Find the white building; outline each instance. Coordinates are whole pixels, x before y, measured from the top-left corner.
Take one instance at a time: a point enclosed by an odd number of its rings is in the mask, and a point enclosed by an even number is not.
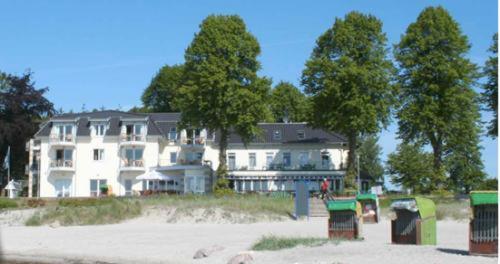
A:
[[[35,136],[27,146],[31,158],[28,171],[31,184],[36,186],[41,197],[59,197],[63,196],[78,197],[98,196],[101,192],[99,186],[106,185],[112,188],[110,192],[118,196],[138,194],[146,189],[159,189],[182,193],[202,193],[211,191],[215,178],[214,174],[218,166],[218,134],[204,129],[179,130],[176,125],[181,114],[175,113],[162,113],[142,114],[113,111],[103,111],[90,113],[66,114],[55,117],[43,124]],[[231,187],[240,192],[293,191],[295,180],[308,180],[312,189],[319,189],[319,182],[327,178],[333,191],[342,189],[348,150],[345,136],[310,128],[304,123],[263,123],[259,125],[264,133],[246,147],[235,133],[230,136],[227,157]],[[143,181],[135,179],[140,175],[155,170],[169,177],[167,181]]]

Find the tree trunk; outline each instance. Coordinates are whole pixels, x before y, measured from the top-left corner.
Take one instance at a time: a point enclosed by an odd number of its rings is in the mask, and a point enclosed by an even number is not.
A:
[[[356,186],[355,182],[357,174],[356,165],[356,151],[357,137],[356,133],[352,132],[348,135],[348,145],[349,149],[347,167],[346,175],[345,180],[345,187],[348,188],[355,188]]]
[[[226,152],[228,143],[227,142],[228,132],[225,130],[221,130],[220,140],[219,145],[219,164],[217,170],[217,174],[216,174],[218,179],[222,179],[226,178],[227,174],[227,169]]]

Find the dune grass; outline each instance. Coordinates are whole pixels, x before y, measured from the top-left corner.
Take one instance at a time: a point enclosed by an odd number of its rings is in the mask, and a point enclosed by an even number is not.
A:
[[[321,246],[327,243],[334,243],[338,244],[340,242],[337,240],[330,240],[326,238],[304,237],[280,237],[271,235],[269,236],[264,236],[260,239],[253,245],[251,249],[257,251],[273,251],[296,247],[299,246],[305,246],[310,247]]]
[[[34,214],[24,223],[28,226],[37,226],[45,224],[57,223],[64,226],[75,225],[92,225],[117,223],[127,219],[133,218],[139,216],[141,213],[142,208],[140,204],[137,200],[129,199],[104,198],[99,202],[92,202],[88,204],[84,202],[77,202],[75,205],[72,201],[68,204],[64,202],[59,206],[47,208]]]
[[[288,217],[293,210],[293,200],[290,198],[271,197],[259,195],[234,195],[226,197],[217,197],[209,195],[173,195],[169,196],[165,195],[157,195],[159,196],[125,198],[121,197],[81,198],[67,198],[54,200],[50,200],[43,208],[28,219],[25,224],[29,226],[36,226],[55,223],[65,226],[70,225],[88,225],[109,224],[118,223],[122,221],[140,216],[142,211],[154,207],[162,207],[175,208],[177,213],[181,216],[185,214],[189,216],[193,210],[200,209],[206,210],[206,214],[213,213],[215,209],[220,209],[228,213],[241,213],[248,215],[249,221],[260,215],[265,215],[271,218]]]
[[[224,197],[217,197],[210,195],[192,195],[170,196],[154,196],[142,199],[141,198],[141,203],[146,206],[157,206],[174,207],[184,211],[190,211],[196,209],[213,209],[218,208],[230,212],[234,212],[252,214],[266,214],[278,216],[288,216],[293,212],[294,208],[293,199],[290,198],[272,197],[254,194],[250,195],[235,195]]]

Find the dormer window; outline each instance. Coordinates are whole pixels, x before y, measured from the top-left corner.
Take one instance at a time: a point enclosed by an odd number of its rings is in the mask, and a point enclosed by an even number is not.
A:
[[[177,138],[177,132],[176,127],[174,127],[170,128],[170,129],[168,137],[169,140],[176,140]]]
[[[305,131],[303,130],[298,130],[297,133],[297,137],[300,141],[301,140],[305,139]]]
[[[281,140],[282,137],[281,132],[280,130],[274,130],[273,135],[273,139],[276,140]]]
[[[97,136],[104,136],[106,131],[106,127],[105,124],[95,124],[93,125],[94,135]]]

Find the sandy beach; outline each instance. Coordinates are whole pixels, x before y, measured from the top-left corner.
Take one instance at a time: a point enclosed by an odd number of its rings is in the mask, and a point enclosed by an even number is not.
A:
[[[233,256],[244,251],[249,251],[252,245],[263,235],[326,237],[326,218],[314,218],[298,221],[289,220],[282,222],[262,222],[250,224],[212,223],[177,223],[173,224],[161,222],[159,218],[142,217],[119,224],[94,226],[53,227],[49,226],[31,227],[11,225],[2,225],[1,230],[1,248],[4,260],[22,260],[52,263],[206,263],[226,263]],[[338,244],[332,243],[317,247],[300,247],[276,251],[256,251],[250,252],[254,259],[254,263],[406,263],[497,263],[498,258],[480,257],[467,255],[468,246],[467,237],[468,223],[449,220],[438,222],[438,246],[403,246],[390,244],[390,227],[387,218],[378,224],[365,224],[363,228],[364,241],[343,241]],[[210,257],[194,260],[193,256],[198,249],[213,246],[223,246],[223,250],[213,253]]]

